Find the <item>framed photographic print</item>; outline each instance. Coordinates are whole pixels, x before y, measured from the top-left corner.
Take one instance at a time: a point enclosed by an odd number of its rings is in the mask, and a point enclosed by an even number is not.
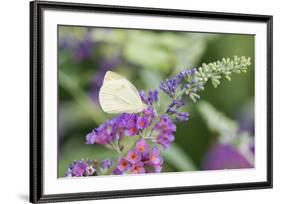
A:
[[[72,3],[33,1],[30,5],[30,176],[30,202],[34,203],[128,197],[267,188],[272,188],[272,16],[149,8],[100,5]]]

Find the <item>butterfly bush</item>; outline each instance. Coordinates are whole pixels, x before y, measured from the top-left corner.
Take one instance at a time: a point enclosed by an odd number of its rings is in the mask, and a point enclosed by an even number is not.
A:
[[[98,127],[94,128],[91,132],[86,135],[86,144],[97,144],[102,145],[115,151],[118,157],[115,161],[107,159],[100,162],[93,160],[85,160],[76,161],[72,164],[70,164],[66,173],[66,177],[75,177],[104,175],[113,174],[111,175],[133,174],[156,173],[161,172],[164,162],[161,151],[168,151],[171,144],[175,141],[176,123],[189,121],[189,113],[182,110],[189,98],[195,103],[200,97],[199,92],[204,90],[204,86],[209,79],[215,88],[219,85],[221,77],[225,76],[226,79],[231,80],[231,74],[245,72],[250,64],[250,58],[242,57],[234,57],[234,60],[227,59],[207,64],[203,64],[202,67],[183,70],[178,75],[168,78],[161,82],[159,89],[152,90],[147,92],[143,90],[139,91],[140,98],[147,107],[140,113],[125,113],[118,115],[112,119],[106,121]],[[170,101],[164,111],[159,110],[159,91],[161,90],[169,97]],[[128,148],[123,145],[127,144],[123,141],[125,137],[134,138],[134,144]]]

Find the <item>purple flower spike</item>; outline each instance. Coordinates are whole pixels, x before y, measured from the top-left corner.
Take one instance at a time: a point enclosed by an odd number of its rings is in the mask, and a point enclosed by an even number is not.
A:
[[[141,139],[139,140],[138,140],[136,144],[136,148],[138,152],[143,153],[148,152],[150,147],[149,146],[146,141],[147,140]]]
[[[140,90],[139,95],[146,107],[142,112],[132,113],[123,113],[112,119],[108,120],[96,128],[86,135],[86,144],[99,144],[104,145],[116,152],[115,156],[119,155],[118,162],[114,159],[115,165],[113,166],[110,160],[103,160],[101,163],[95,160],[84,162],[83,160],[74,162],[68,169],[65,175],[66,177],[81,176],[92,176],[101,173],[111,173],[116,175],[125,174],[158,173],[162,171],[163,159],[158,148],[160,145],[165,149],[169,148],[175,139],[174,133],[176,130],[176,126],[171,118],[175,118],[179,121],[187,121],[190,113],[179,111],[185,105],[184,101],[187,95],[194,102],[201,97],[196,92],[204,90],[204,86],[209,79],[214,75],[216,79],[212,81],[214,86],[219,83],[220,74],[225,74],[227,78],[231,74],[223,70],[214,68],[206,71],[204,66],[212,66],[210,65],[204,65],[202,70],[198,72],[196,68],[189,70],[182,71],[176,76],[167,79],[161,82],[160,89],[166,93],[170,98],[170,103],[163,114],[161,106],[159,109],[159,94],[157,89],[146,92]],[[209,152],[209,153],[203,168],[207,169],[244,168],[252,167],[253,160],[250,155],[246,159],[240,151],[231,145],[225,145],[219,144]],[[131,145],[121,139],[125,136],[136,136],[137,141],[134,147],[127,148]],[[241,148],[247,148],[254,153],[254,144],[249,144],[249,146],[245,146],[241,144]],[[109,65],[107,62],[102,62],[100,65],[104,73]],[[83,48],[84,53],[79,51],[79,54],[87,54],[88,49],[87,42]],[[101,85],[103,81],[99,79],[92,81],[97,85]],[[127,152],[126,156],[120,157],[125,152]],[[246,65],[241,68],[242,72]],[[241,70],[238,66],[237,70]],[[96,174],[96,170],[100,170]]]
[[[159,149],[157,147],[153,147],[153,148],[150,153],[149,158],[150,158],[150,162],[152,165],[156,165],[156,166],[164,164],[163,163],[163,158],[161,157]]]
[[[78,161],[74,163],[72,170],[73,175],[77,177],[82,177],[86,171],[86,170],[88,166],[88,164],[86,162],[82,161]]]
[[[139,162],[141,160],[141,156],[139,152],[135,149],[134,150],[130,150],[128,151],[127,160],[131,162],[133,164]]]

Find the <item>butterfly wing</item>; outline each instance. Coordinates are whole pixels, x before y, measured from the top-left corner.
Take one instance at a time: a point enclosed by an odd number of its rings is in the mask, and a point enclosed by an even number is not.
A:
[[[103,84],[100,90],[99,95],[100,104],[104,112],[111,113],[135,113],[140,112],[147,107],[143,103],[140,97],[136,88],[128,80],[123,77],[122,76],[110,71],[108,71],[105,76]]]

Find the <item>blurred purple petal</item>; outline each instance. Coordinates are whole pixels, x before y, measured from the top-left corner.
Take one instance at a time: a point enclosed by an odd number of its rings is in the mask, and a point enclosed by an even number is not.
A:
[[[250,168],[252,168],[253,167],[239,151],[235,149],[236,148],[231,145],[225,144],[215,144],[207,154],[207,156],[203,164],[203,169],[206,170],[231,169]]]
[[[92,53],[93,46],[94,44],[88,35],[86,35],[84,39],[78,43],[77,47],[74,50],[73,56],[74,60],[79,61],[79,62],[84,60],[90,57]]]

